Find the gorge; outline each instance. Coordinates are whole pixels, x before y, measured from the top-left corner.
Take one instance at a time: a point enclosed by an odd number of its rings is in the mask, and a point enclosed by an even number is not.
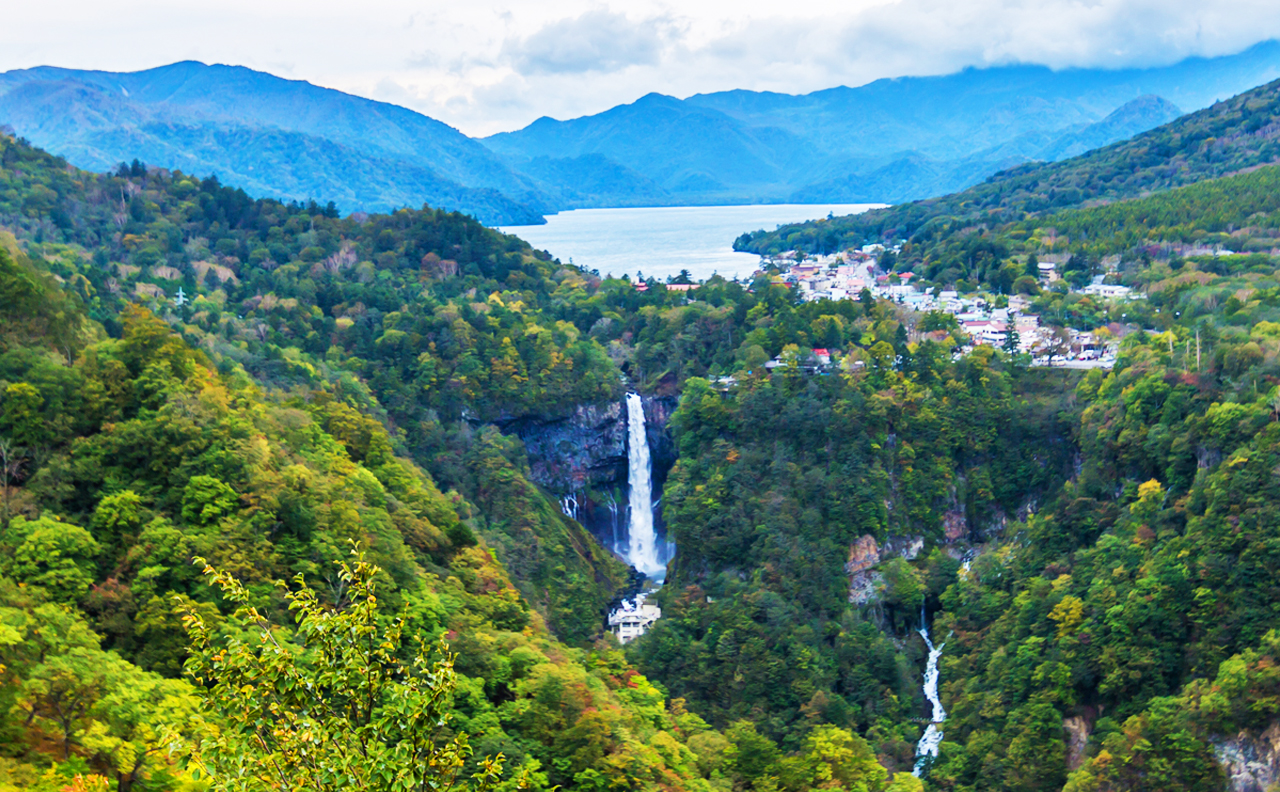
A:
[[[677,401],[669,396],[632,391],[624,392],[619,400],[576,406],[555,417],[498,423],[504,432],[519,438],[526,449],[532,481],[556,497],[561,512],[587,529],[600,544],[645,577],[660,583],[675,549],[667,539],[658,496],[676,457],[668,421]]]
[[[1280,451],[1280,288],[1273,254],[1278,171],[1269,167],[1156,197],[1078,210],[1051,223],[1101,242],[1078,249],[1081,260],[1107,249],[1102,227],[1139,227],[1119,211],[1172,223],[1207,206],[1254,237],[1237,253],[1158,260],[1160,227],[1143,229],[1117,273],[1148,296],[1116,305],[1046,289],[1036,300],[1042,318],[1115,329],[1122,348],[1113,370],[1040,369],[991,347],[953,354],[954,335],[888,300],[799,300],[794,289],[764,276],[747,285],[713,278],[688,290],[595,276],[458,215],[427,210],[342,218],[311,207],[250,200],[213,181],[142,168],[88,175],[0,134],[0,217],[15,235],[0,235],[0,437],[4,444],[2,620],[0,691],[29,710],[3,709],[22,763],[42,772],[53,753],[127,779],[120,763],[78,736],[123,730],[117,697],[138,690],[185,690],[183,627],[171,618],[175,598],[218,620],[230,614],[190,563],[196,554],[246,580],[247,597],[286,620],[272,581],[308,581],[327,605],[343,600],[343,578],[332,571],[355,542],[382,571],[378,603],[422,639],[445,639],[457,655],[456,728],[475,737],[476,758],[503,753],[538,791],[808,792],[838,776],[846,789],[964,792],[1156,789],[1264,789],[1274,780],[1280,639],[1275,620]],[[935,248],[979,281],[1047,249],[1036,219],[981,233],[932,221]],[[1216,137],[1186,147],[1188,161],[1224,169],[1237,139],[1269,158],[1280,112],[1279,85],[1214,116],[1189,119]],[[63,672],[27,647],[73,627],[89,645],[45,651],[101,697],[69,728],[56,724],[33,681]],[[602,634],[604,617],[641,587],[662,618],[624,647]],[[822,372],[760,362],[797,360],[818,344],[851,363]],[[1149,138],[1142,162],[1165,162]],[[1117,171],[1134,159],[1114,148]]]

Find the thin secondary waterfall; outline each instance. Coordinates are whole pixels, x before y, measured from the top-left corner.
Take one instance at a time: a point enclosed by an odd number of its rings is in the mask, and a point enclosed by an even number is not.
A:
[[[937,756],[944,733],[937,727],[946,720],[946,712],[940,701],[938,693],[939,672],[938,663],[946,642],[935,647],[931,641],[927,624],[922,610],[922,626],[918,631],[929,650],[922,690],[932,706],[932,714],[931,721],[917,745],[916,758],[913,774],[919,777],[925,768],[928,760]]]
[[[657,538],[654,527],[652,492],[652,471],[642,402],[639,393],[627,393],[626,401],[628,415],[629,513],[627,558],[634,567],[648,577],[659,578],[665,576],[665,566],[659,556]]]
[[[579,520],[579,505],[577,492],[570,492],[561,498],[560,503],[562,512],[567,516],[575,520]]]
[[[610,526],[612,541],[610,547],[615,553],[622,554],[621,542],[619,532],[619,509],[617,501],[612,492],[607,492],[608,501],[607,506],[610,512]]]

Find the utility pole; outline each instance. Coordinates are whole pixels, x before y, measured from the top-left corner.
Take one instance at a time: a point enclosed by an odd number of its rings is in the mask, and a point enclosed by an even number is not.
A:
[[[1200,373],[1201,369],[1201,351],[1200,332],[1200,328],[1197,326],[1196,335],[1197,359],[1197,373]]]

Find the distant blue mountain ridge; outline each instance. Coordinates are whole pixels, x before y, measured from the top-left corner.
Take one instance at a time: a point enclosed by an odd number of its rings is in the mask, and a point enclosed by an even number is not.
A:
[[[1056,160],[1126,138],[1280,76],[1280,42],[1267,41],[1236,55],[1213,58],[1190,58],[1168,67],[1118,70],[1072,69],[1059,71],[1027,65],[965,70],[948,76],[882,79],[857,88],[839,87],[799,96],[739,90],[693,96],[684,100],[653,94],[596,115],[564,121],[542,117],[522,130],[487,137],[484,142],[517,170],[528,173],[546,193],[563,185],[528,169],[528,163],[540,159],[545,173],[564,160],[598,155],[623,164],[661,189],[669,203],[879,201],[898,202],[952,192],[981,181],[992,173],[1031,160]],[[559,177],[573,179],[573,168],[561,167]],[[611,205],[626,205],[629,196],[618,194]]]
[[[551,208],[534,185],[512,170],[484,146],[443,123],[407,109],[240,67],[185,62],[139,72],[117,73],[43,67],[0,74],[0,121],[40,146],[86,169],[104,170],[131,159],[200,175],[215,174],[224,182],[255,194],[300,200],[334,201],[343,211],[382,211],[425,204],[468,212],[489,223],[539,222]]]
[[[797,95],[737,90],[679,99],[654,93],[599,114],[563,121],[542,117],[524,129],[477,140],[413,110],[243,68],[185,62],[139,72],[119,73],[43,67],[0,73],[0,123],[82,168],[105,170],[134,159],[203,176],[212,174],[255,195],[336,203],[342,211],[381,211],[424,204],[466,212],[493,226],[537,223],[550,212],[583,207],[681,205],[728,203],[903,201],[960,190],[1005,168],[1031,160],[1056,160],[1123,139],[1280,76],[1280,43],[1271,40],[1229,57],[1188,59],[1169,67],[1109,70],[1014,66],[972,69],[941,77],[906,77]]]

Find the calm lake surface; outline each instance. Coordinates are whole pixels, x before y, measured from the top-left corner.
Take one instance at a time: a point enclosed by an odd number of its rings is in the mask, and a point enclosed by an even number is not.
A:
[[[772,230],[782,224],[861,212],[884,204],[786,204],[772,205],[591,209],[574,210],[547,217],[547,225],[502,227],[502,231],[515,234],[560,259],[604,274],[636,276],[638,272],[663,279],[687,268],[696,279],[703,279],[717,272],[726,277],[747,276],[758,267],[757,255],[733,252],[732,243],[741,233],[763,229]]]

